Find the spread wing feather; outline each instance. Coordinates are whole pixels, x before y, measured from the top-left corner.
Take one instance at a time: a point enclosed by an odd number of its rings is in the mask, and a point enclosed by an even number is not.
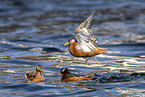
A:
[[[92,23],[92,20],[95,15],[97,11],[95,11],[83,22],[82,22],[76,30],[75,33],[75,38],[77,39],[78,43],[76,47],[78,48],[76,49],[78,49],[85,52],[89,52],[93,53],[96,49],[96,43],[93,42],[94,40],[93,35],[91,29],[92,25],[91,27]],[[93,41],[92,40],[93,38]]]

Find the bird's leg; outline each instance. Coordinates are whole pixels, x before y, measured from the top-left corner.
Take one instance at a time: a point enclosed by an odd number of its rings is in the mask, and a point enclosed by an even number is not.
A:
[[[101,62],[97,61],[96,57],[94,56],[96,63],[101,64]]]
[[[89,59],[86,58],[85,64],[87,64],[87,61],[92,57],[87,58]]]

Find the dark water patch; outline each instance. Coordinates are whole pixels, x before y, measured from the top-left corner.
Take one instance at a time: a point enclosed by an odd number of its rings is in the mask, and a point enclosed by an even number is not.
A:
[[[18,52],[19,51],[40,51],[53,52],[65,52],[57,48],[53,47],[37,47],[39,48],[33,47],[15,47],[11,48],[13,47],[9,48],[9,50],[7,47],[7,50],[1,50],[0,52],[5,52],[10,51],[8,52],[14,51]]]
[[[21,43],[19,44],[24,43],[29,44],[30,43],[34,43],[32,44],[38,43],[42,43],[39,41],[27,40],[22,39],[20,40],[8,40],[6,41],[17,43]]]
[[[60,35],[62,34],[58,35],[50,35],[38,38],[43,41],[43,40],[47,41],[45,40],[49,40],[49,42],[57,42],[58,40],[58,42],[66,40],[67,42],[66,38],[67,39],[75,37],[71,34]]]
[[[1,50],[0,51],[1,53],[6,52],[12,52],[17,51],[15,52],[24,51],[39,51],[54,52],[64,52],[58,48],[54,47],[48,47],[50,46],[46,47],[47,46],[43,47],[44,46],[40,43],[42,42],[35,41],[23,40],[10,40],[8,41],[2,41],[1,45],[0,43],[1,49],[0,47]],[[27,46],[24,45],[27,44]],[[28,46],[29,44],[29,48]]]
[[[65,52],[57,48],[51,47],[47,48],[49,47],[45,47],[44,49],[43,47],[43,51],[50,52]]]
[[[18,47],[18,46],[11,44],[2,43],[2,45],[0,42],[0,52],[7,50],[8,48],[17,47]]]
[[[145,44],[143,43],[132,43],[128,44],[124,44],[110,45],[100,45],[100,47],[107,47],[113,50],[117,51],[121,51],[121,53],[114,54],[112,55],[126,56],[139,57],[141,55],[145,55],[144,48],[145,48]]]
[[[2,85],[1,89],[10,89],[15,90],[16,88],[20,88],[17,90],[20,90],[24,88],[30,86],[27,84],[19,84],[21,85],[15,84],[5,84],[3,85]]]
[[[101,79],[99,76],[99,79],[96,80],[100,83],[110,83],[121,82],[125,82],[134,81],[140,79],[145,79],[145,73],[134,73],[128,74],[130,73],[126,74],[128,73],[119,73],[109,74],[110,73],[101,75]]]
[[[44,87],[35,85],[35,86],[32,84],[33,85],[29,84],[18,84],[20,85],[16,84],[12,85],[13,84],[2,87],[0,88],[6,89],[10,89],[14,91],[16,90],[14,89],[19,89],[16,91],[20,91],[18,90],[22,91],[20,90],[22,89],[28,92],[41,91],[39,90],[46,89]]]
[[[28,50],[33,49],[31,48],[19,47],[10,47],[12,48],[7,48],[7,50],[2,50],[0,51],[1,53],[5,52],[9,51],[7,52],[12,52],[17,51],[15,52],[22,51],[30,51]]]
[[[136,83],[132,85],[131,84],[130,88],[134,88],[141,89],[145,89],[144,84],[145,86],[145,83]]]
[[[38,93],[39,94],[41,94],[42,93],[43,95],[43,91],[48,91],[46,90],[51,91],[51,89],[56,91],[53,92],[57,91],[55,90],[60,90],[64,88],[62,87],[57,87],[49,85],[47,86],[48,85],[44,86],[40,84],[39,86],[39,82],[37,85],[37,83],[35,84],[0,84],[2,85],[1,88],[3,90],[8,91],[6,92],[17,93],[15,94],[20,95],[20,91],[21,93],[22,91],[26,93],[22,93],[22,95],[26,94],[27,96],[27,92],[29,94],[30,92],[32,96],[34,92],[34,95]]]
[[[119,46],[117,47],[122,46],[136,46],[134,47],[142,46],[140,47],[145,46],[145,43],[129,43],[131,44],[126,43],[125,44],[121,44],[111,45],[101,45],[99,46],[106,47],[114,47]]]
[[[36,66],[41,64],[43,63],[39,62],[41,63],[33,61],[29,62],[31,61],[21,60],[0,60],[0,63],[3,64],[9,64],[13,65],[11,64],[16,65],[21,65],[19,66],[26,65],[31,65]]]
[[[64,96],[67,96],[68,95],[68,96],[73,96],[73,95],[76,95],[76,96],[95,96],[96,91],[99,89],[86,89],[87,90],[78,91],[70,94],[66,94],[66,95],[64,95]],[[63,96],[63,95],[62,96]]]

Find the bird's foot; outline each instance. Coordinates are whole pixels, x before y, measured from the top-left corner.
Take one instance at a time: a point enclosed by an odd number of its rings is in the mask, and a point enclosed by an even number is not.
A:
[[[96,61],[96,63],[101,64],[101,62],[100,61]]]

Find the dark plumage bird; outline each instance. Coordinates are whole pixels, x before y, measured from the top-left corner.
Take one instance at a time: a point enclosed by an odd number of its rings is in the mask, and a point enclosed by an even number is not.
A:
[[[42,72],[43,72],[41,64],[40,66],[39,64],[36,68],[36,74],[27,73],[25,74],[25,78],[29,81],[37,81],[38,82],[46,80],[45,79],[43,76]]]
[[[62,68],[60,73],[57,74],[62,74],[62,76],[61,81],[65,82],[76,81],[80,81],[85,79],[94,80],[98,78],[94,77],[89,78],[83,77],[75,74],[69,73],[71,72],[67,69],[69,68]]]
[[[75,38],[77,39],[71,38],[73,39],[69,39],[69,41],[63,45],[69,45],[69,51],[73,56],[77,57],[81,57],[88,58],[87,60],[86,58],[86,64],[88,60],[92,57],[94,57],[97,63],[101,63],[99,62],[98,62],[95,56],[96,55],[104,53],[108,51],[109,50],[111,49],[106,49],[97,47],[97,42],[95,38],[94,38],[91,30],[92,20],[95,15],[97,11],[94,11],[85,21],[81,23],[77,29],[75,31]]]

